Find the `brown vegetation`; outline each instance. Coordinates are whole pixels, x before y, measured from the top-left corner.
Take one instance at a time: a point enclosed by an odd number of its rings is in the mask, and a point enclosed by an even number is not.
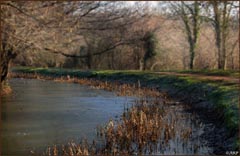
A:
[[[134,7],[130,7],[124,2],[71,2],[67,3],[63,2],[15,2],[5,1],[0,3],[1,7],[1,82],[6,78],[9,64],[15,57],[14,64],[28,66],[61,67],[88,69],[131,69],[150,70],[189,69],[238,69],[239,65],[239,52],[238,36],[239,32],[238,23],[239,21],[238,2],[197,2],[192,3],[188,2],[159,2],[159,6],[154,10],[149,6],[147,2],[136,2]],[[166,6],[167,10],[161,6]]]
[[[53,80],[59,82],[65,82],[82,84],[91,86],[98,89],[103,89],[111,91],[116,91],[118,96],[135,96],[140,97],[129,107],[125,107],[124,111],[119,121],[113,121],[112,119],[105,125],[97,127],[97,139],[90,143],[84,140],[80,143],[70,142],[66,145],[48,147],[45,153],[41,154],[31,151],[32,155],[46,155],[51,156],[64,155],[62,156],[73,155],[79,156],[88,155],[116,155],[151,154],[163,151],[168,145],[170,140],[178,138],[184,141],[180,143],[183,148],[191,137],[192,133],[191,127],[185,128],[186,125],[182,127],[177,124],[182,117],[177,114],[171,113],[168,106],[169,104],[166,94],[159,92],[155,90],[141,87],[139,81],[136,85],[121,84],[114,82],[104,82],[92,79],[84,79],[72,78],[69,76],[57,78],[45,76],[41,76],[36,74],[13,74],[10,76],[25,78],[34,78],[46,80]],[[169,115],[165,115],[167,111]],[[200,148],[197,145],[196,148]]]
[[[140,97],[150,95],[155,97],[166,96],[166,95],[167,94],[158,92],[156,89],[150,89],[145,87],[141,87],[141,86],[140,82],[136,82],[136,83],[132,85],[128,84],[122,84],[116,81],[117,82],[110,82],[106,81],[104,82],[99,80],[86,78],[79,78],[67,76],[56,77],[50,76],[44,76],[40,74],[36,74],[18,73],[12,73],[8,76],[15,78],[27,78],[45,80],[53,80],[57,82],[62,82],[75,83],[83,85],[87,85],[90,86],[95,89],[103,89],[108,91],[112,91],[116,92],[116,95],[121,96],[138,96]]]

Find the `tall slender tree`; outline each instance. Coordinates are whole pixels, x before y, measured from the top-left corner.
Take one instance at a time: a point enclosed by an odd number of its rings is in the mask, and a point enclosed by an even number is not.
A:
[[[234,1],[219,1],[213,0],[215,1],[209,1],[208,4],[209,7],[207,7],[208,15],[210,22],[211,22],[215,32],[215,36],[216,40],[215,43],[217,48],[218,60],[218,69],[226,69],[226,58],[227,60],[226,53],[226,42],[229,35],[229,25],[231,18],[231,14],[232,10],[234,7]],[[213,14],[212,18],[211,19],[211,14]]]
[[[179,15],[184,24],[184,29],[186,33],[187,39],[189,46],[189,68],[192,69],[194,68],[194,62],[197,45],[199,34],[201,22],[200,13],[200,2],[196,1],[192,2],[187,2],[181,1],[183,2],[172,2],[171,5],[174,12],[178,15]]]

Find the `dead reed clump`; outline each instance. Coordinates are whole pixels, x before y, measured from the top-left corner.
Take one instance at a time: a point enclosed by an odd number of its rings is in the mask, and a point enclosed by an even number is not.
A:
[[[11,78],[25,78],[32,79],[47,80],[54,80],[54,77],[50,76],[43,75],[35,73],[36,74],[28,73],[10,73],[9,76]]]
[[[156,101],[151,101],[154,103],[147,103],[150,101],[142,100],[138,100],[132,107],[123,113],[122,120],[115,124],[111,124],[112,120],[108,124],[113,125],[107,127],[104,131],[103,135],[101,135],[101,139],[105,140],[106,143],[104,147],[108,153],[119,153],[124,152],[131,155],[134,153],[143,154],[150,154],[158,150],[158,144],[163,141],[166,143],[175,135],[174,128],[175,125],[167,123],[166,124],[164,118],[163,120],[164,113],[158,105],[155,105]],[[102,134],[101,130],[98,134]],[[163,138],[161,134],[165,134]]]
[[[53,156],[59,155],[66,156],[100,155],[105,156],[114,155],[131,155],[136,154],[140,155],[145,154],[153,154],[163,150],[169,146],[170,141],[179,135],[180,139],[184,139],[182,145],[186,148],[188,140],[192,133],[191,128],[183,129],[178,130],[177,120],[178,116],[173,113],[167,113],[161,101],[157,98],[143,98],[135,101],[134,105],[127,109],[125,109],[120,120],[116,121],[110,120],[106,125],[98,126],[97,129],[97,144],[94,140],[92,144],[90,144],[85,140],[78,144],[71,142],[68,145],[62,146],[62,148],[55,146],[52,148],[49,147],[47,151],[44,155]]]

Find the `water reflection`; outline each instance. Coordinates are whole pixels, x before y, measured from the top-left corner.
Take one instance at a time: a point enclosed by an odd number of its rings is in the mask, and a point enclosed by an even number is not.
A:
[[[50,81],[23,79],[12,79],[10,83],[14,91],[14,95],[2,99],[2,148],[3,155],[26,155],[30,150],[39,151],[46,150],[47,145],[57,145],[66,144],[72,139],[76,141],[85,138],[91,142],[96,136],[96,129],[99,125],[103,125],[116,116],[120,117],[126,105],[132,106],[134,98],[114,96],[114,93],[101,90],[94,89],[76,84],[66,83],[61,83]],[[207,143],[200,139],[204,126],[192,113],[187,113],[182,105],[163,105],[160,98],[156,103],[162,106],[160,110],[164,110],[164,114],[158,124],[162,124],[164,126],[157,126],[156,130],[160,136],[156,142],[156,150],[155,154],[187,154],[191,153],[206,154],[211,153],[211,149],[207,147]],[[173,125],[174,132],[170,140],[169,138],[166,143],[161,140],[166,140],[166,128]],[[149,110],[150,116],[153,110]],[[158,116],[162,113],[156,113]],[[186,134],[186,140],[183,139]],[[130,129],[132,129],[130,123]],[[150,127],[144,127],[147,129]]]
[[[64,144],[72,139],[77,140],[77,139],[86,138],[90,140],[95,136],[96,126],[104,123],[108,121],[108,119],[121,114],[125,103],[130,100],[130,98],[122,97],[116,97],[113,93],[100,90],[94,90],[89,87],[66,83],[59,83],[51,81],[45,81],[25,79],[11,79],[10,84],[15,93],[10,97],[2,98],[2,131],[2,155],[24,155],[28,152],[33,149],[41,150],[45,149],[47,145],[60,144]]]

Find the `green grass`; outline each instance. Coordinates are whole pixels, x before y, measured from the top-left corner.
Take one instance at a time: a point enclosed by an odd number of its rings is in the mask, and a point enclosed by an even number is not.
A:
[[[187,74],[197,74],[201,75],[214,76],[226,76],[230,77],[239,78],[240,76],[240,72],[236,70],[216,70],[218,69],[210,70],[206,69],[202,70],[198,70],[194,69],[195,70],[174,70],[162,71],[165,72],[173,72]],[[160,70],[159,72],[161,72]]]
[[[166,75],[156,74],[147,71],[145,72],[130,70],[121,71],[117,70],[99,70],[85,71],[73,69],[46,68],[45,68],[18,67],[12,69],[13,72],[34,73],[50,76],[64,76],[68,75],[80,78],[93,78],[105,81],[120,81],[124,83],[134,83],[141,82],[142,86],[159,88],[158,89],[163,91],[167,91],[170,96],[177,99],[185,97],[185,102],[191,103],[193,107],[197,106],[204,110],[205,109],[211,109],[214,113],[219,114],[223,117],[223,124],[228,128],[229,132],[238,132],[239,124],[239,103],[238,99],[239,95],[239,88],[238,84],[222,81],[204,80],[189,76],[182,76]],[[209,71],[205,70],[203,71],[177,71],[180,73],[191,73],[207,75],[235,76],[240,74],[238,72],[230,71]],[[209,106],[201,106],[201,101],[207,101]]]

